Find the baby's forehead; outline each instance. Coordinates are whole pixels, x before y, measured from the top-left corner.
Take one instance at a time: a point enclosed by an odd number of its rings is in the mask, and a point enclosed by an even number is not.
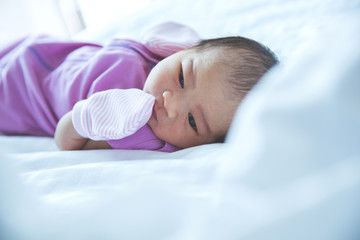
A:
[[[197,58],[205,58],[214,60],[218,59],[223,58],[225,53],[228,52],[228,51],[220,47],[199,48],[194,47],[196,48],[191,48],[186,50],[189,55],[194,57]]]
[[[213,47],[205,50],[196,50],[189,51],[185,56],[190,59],[196,66],[198,61],[202,63],[200,67],[204,70],[209,71],[213,71],[220,72],[222,75],[221,79],[219,79],[224,85],[227,91],[230,91],[228,84],[233,74],[234,70],[236,71],[233,66],[235,62],[239,61],[239,58],[243,58],[237,53],[231,53],[231,51],[222,49],[222,48]]]
[[[229,69],[228,68],[229,64],[226,63],[226,60],[224,55],[220,50],[216,49],[201,50],[193,49],[189,49],[189,51],[186,51],[184,55],[183,54],[183,59],[189,60],[194,66],[195,68],[200,69],[203,71],[208,71],[213,73],[214,75],[214,71],[225,74]]]

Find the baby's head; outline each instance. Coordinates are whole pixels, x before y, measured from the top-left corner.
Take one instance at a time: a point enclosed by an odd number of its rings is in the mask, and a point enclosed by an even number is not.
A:
[[[214,142],[223,142],[238,106],[248,92],[269,69],[277,63],[276,57],[269,49],[254,41],[243,37],[229,37],[223,38],[204,40],[194,47],[174,54],[158,63],[150,73],[144,87],[144,91],[156,97],[153,113],[148,123],[157,137],[173,145],[183,148]]]

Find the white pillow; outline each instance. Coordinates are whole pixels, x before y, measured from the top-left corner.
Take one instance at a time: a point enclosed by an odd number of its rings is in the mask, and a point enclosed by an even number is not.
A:
[[[273,69],[247,97],[239,108],[227,139],[227,145],[217,177],[219,184],[219,203],[211,214],[204,217],[205,229],[217,229],[210,235],[211,239],[228,239],[232,236],[242,237],[249,239],[355,239],[360,233],[357,225],[360,219],[360,51],[360,25],[357,14],[335,18],[317,37],[312,43],[300,51],[286,62]],[[219,222],[227,222],[225,227],[215,228]]]

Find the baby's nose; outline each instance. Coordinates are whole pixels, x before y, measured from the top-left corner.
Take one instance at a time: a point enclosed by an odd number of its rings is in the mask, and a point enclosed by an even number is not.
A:
[[[162,95],[163,95],[164,101],[164,106],[167,112],[168,116],[170,119],[174,119],[174,118],[178,117],[179,113],[179,107],[177,102],[175,98],[174,99],[174,95],[171,91],[167,90],[165,91],[164,91]]]

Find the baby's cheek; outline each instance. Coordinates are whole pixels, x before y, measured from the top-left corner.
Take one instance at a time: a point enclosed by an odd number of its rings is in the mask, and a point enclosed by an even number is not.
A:
[[[165,137],[163,136],[164,128],[162,128],[160,123],[157,121],[153,119],[150,119],[148,122],[148,124],[151,129],[156,136],[162,140],[165,140],[161,138]]]
[[[173,129],[165,124],[163,125],[159,124],[156,128],[154,132],[156,136],[162,140],[172,144],[175,145],[178,134],[178,133],[177,129]]]

